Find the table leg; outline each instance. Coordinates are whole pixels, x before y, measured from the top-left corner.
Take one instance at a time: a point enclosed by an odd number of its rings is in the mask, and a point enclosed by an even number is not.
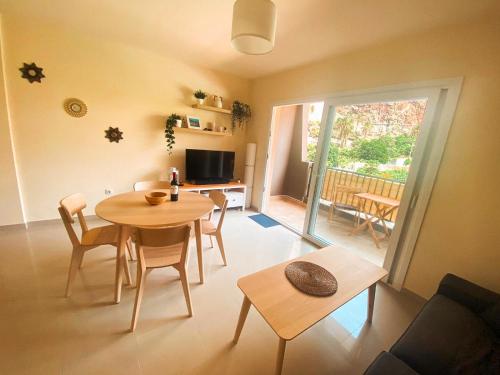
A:
[[[353,235],[367,228],[368,226],[368,221],[371,220],[371,216],[367,214],[369,213],[364,212],[364,222],[360,224],[362,210],[365,206],[364,201],[360,198],[358,198],[358,215],[357,224],[355,228],[351,231],[350,235]]]
[[[127,242],[129,235],[129,230],[127,226],[121,225],[119,227],[119,233],[117,251],[116,265],[115,276],[115,303],[119,303],[121,298],[122,278],[122,269],[123,267],[126,273],[128,269],[124,263],[127,261],[125,255],[126,242]],[[129,273],[127,278],[131,277]]]
[[[197,219],[199,220],[195,220],[195,227],[196,245],[197,251],[198,263],[200,282],[202,285],[204,282],[203,262],[202,247],[202,242],[201,223],[201,219]]]
[[[284,357],[286,345],[286,340],[279,338],[279,342],[277,358],[275,371],[275,375],[280,375],[282,372]]]
[[[353,229],[351,233],[351,235],[353,235],[361,231],[367,227],[368,225],[368,221],[372,219],[365,213],[364,223],[359,224],[359,219],[358,222],[358,226]]]
[[[380,207],[380,206],[377,202],[376,205],[377,215],[382,224],[385,235],[383,238],[389,237],[389,232],[387,227],[385,223],[385,218],[388,214],[389,212],[386,208]]]
[[[377,236],[373,227],[371,219],[368,221],[368,225],[367,223],[371,235],[375,243],[377,248],[380,248],[379,238]]]
[[[370,323],[372,322],[373,312],[374,308],[374,304],[376,288],[376,283],[375,283],[368,288],[368,296],[367,315],[367,322]]]
[[[241,309],[235,333],[233,340],[234,344],[237,344],[238,341],[243,327],[247,317],[249,309],[251,304],[249,299],[245,296],[244,297],[244,298]]]

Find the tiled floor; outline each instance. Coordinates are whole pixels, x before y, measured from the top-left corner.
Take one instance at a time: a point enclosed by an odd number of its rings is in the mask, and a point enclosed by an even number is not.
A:
[[[231,343],[243,296],[235,284],[239,277],[314,250],[313,246],[281,226],[265,229],[246,217],[250,212],[229,211],[223,230],[229,265],[223,268],[218,249],[204,249],[206,280],[204,285],[199,285],[195,250],[191,250],[189,271],[194,317],[188,318],[180,282],[174,269],[153,270],[148,277],[138,326],[135,333],[128,332],[136,289],[124,287],[121,304],[113,305],[114,249],[108,246],[93,250],[86,256],[83,268],[76,279],[72,296],[66,300],[63,295],[70,255],[70,244],[61,222],[35,224],[29,228],[0,228],[0,374],[271,374],[274,368],[278,339],[255,310],[251,309],[238,345],[233,347]],[[288,344],[284,364],[284,374],[360,374],[382,349],[388,349],[406,328],[424,301],[405,293],[399,293],[381,284],[377,289],[373,325],[365,325],[366,293],[361,295]],[[98,220],[90,220],[91,225],[99,224]]]
[[[379,266],[383,265],[388,243],[387,239],[380,242],[380,248],[377,248],[372,238],[367,230],[351,235],[353,228],[353,220],[336,214],[333,221],[328,221],[328,214],[325,210],[320,210],[316,221],[315,234],[327,241],[333,244],[342,246],[354,252]],[[302,203],[286,196],[270,196],[266,213],[270,216],[290,226],[296,230],[302,233],[306,212],[306,206]]]

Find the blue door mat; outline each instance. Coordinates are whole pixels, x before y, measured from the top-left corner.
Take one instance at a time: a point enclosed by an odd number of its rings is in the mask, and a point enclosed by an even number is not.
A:
[[[277,221],[263,214],[255,214],[257,215],[252,215],[247,217],[249,218],[265,228],[276,226],[281,224],[277,222]]]

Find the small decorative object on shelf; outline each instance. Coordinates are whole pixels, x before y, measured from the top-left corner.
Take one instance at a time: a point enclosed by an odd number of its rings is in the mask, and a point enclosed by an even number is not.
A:
[[[169,155],[171,155],[173,147],[175,143],[174,127],[177,126],[179,120],[180,122],[182,117],[174,113],[173,113],[166,119],[165,137],[167,140],[167,150],[169,153]]]
[[[196,90],[193,94],[199,104],[202,105],[204,104],[204,101],[207,96],[207,95],[204,91],[200,90]]]
[[[119,128],[118,127],[114,128],[113,127],[109,127],[106,131],[105,129],[105,138],[109,139],[110,142],[114,142],[119,143],[120,140],[123,139],[123,132],[119,130]]]
[[[238,101],[234,101],[232,107],[232,115],[231,122],[233,130],[236,126],[237,123],[240,128],[246,125],[251,117],[251,110],[249,105]]]
[[[213,96],[214,106],[218,108],[222,108],[223,106],[222,97],[217,95],[215,95]]]
[[[30,83],[37,82],[41,83],[41,79],[46,77],[45,76],[42,72],[43,68],[39,67],[34,63],[29,64],[23,63],[23,67],[19,68],[19,69],[22,73],[22,78],[23,78],[27,79]]]
[[[187,124],[189,128],[196,129],[200,129],[201,131],[201,123],[200,119],[195,117],[189,116],[187,116]]]
[[[87,108],[86,104],[82,101],[78,99],[74,98],[70,98],[65,100],[64,104],[64,108],[67,113],[71,116],[76,117],[81,117],[85,116],[87,112]]]

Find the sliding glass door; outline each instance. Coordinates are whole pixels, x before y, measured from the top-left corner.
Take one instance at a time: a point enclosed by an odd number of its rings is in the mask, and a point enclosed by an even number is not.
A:
[[[304,236],[322,246],[333,244],[342,246],[379,265],[384,265],[387,255],[399,240],[402,224],[410,209],[411,198],[419,195],[416,190],[418,171],[423,159],[439,94],[437,89],[416,89],[409,90],[333,98],[325,102],[315,160],[312,172],[304,230]]]

